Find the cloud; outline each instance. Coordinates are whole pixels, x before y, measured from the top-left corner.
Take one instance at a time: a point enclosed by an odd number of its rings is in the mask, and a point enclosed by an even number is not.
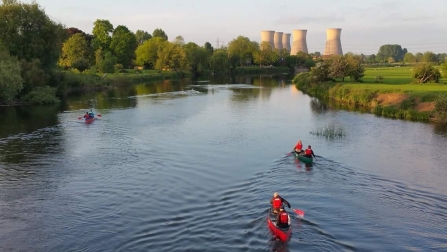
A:
[[[289,25],[298,24],[307,24],[311,23],[318,24],[335,22],[344,21],[345,19],[344,17],[330,16],[319,16],[321,17],[313,16],[305,16],[301,17],[285,16],[287,17],[282,17],[276,20],[274,24],[281,24],[279,25],[285,24]]]

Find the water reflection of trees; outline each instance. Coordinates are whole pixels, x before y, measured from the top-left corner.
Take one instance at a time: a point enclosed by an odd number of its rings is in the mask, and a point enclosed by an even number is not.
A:
[[[76,110],[88,108],[104,109],[119,108],[127,108],[136,107],[138,102],[135,98],[137,96],[148,95],[152,94],[173,92],[185,90],[191,82],[187,80],[173,81],[166,80],[164,81],[154,82],[132,85],[120,86],[101,91],[84,93],[71,95],[64,101],[72,110]]]
[[[251,76],[238,76],[234,77],[234,84],[243,84],[252,85],[254,88],[234,88],[233,90],[234,94],[231,99],[234,101],[240,102],[242,101],[244,102],[252,99],[256,99],[260,98],[268,100],[272,94],[273,88],[278,87],[284,87],[288,82],[287,76],[255,76],[249,75]]]
[[[313,112],[317,114],[323,114],[327,112],[328,111],[334,110],[338,110],[353,111],[363,113],[369,113],[370,109],[366,107],[355,106],[355,105],[337,102],[333,100],[329,100],[314,98],[312,98],[310,102],[310,106]]]
[[[29,163],[37,162],[36,156],[60,153],[63,149],[61,147],[62,131],[58,116],[58,112],[66,108],[56,105],[54,106],[25,106],[1,108],[0,111],[0,142],[0,162],[5,163],[25,165]]]

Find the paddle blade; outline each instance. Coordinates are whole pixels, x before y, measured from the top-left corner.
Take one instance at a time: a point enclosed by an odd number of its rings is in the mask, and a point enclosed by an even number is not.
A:
[[[78,119],[82,119],[82,117],[78,117]]]
[[[101,117],[101,114],[97,114],[96,116]]]
[[[303,218],[305,213],[303,210],[295,209],[292,210],[301,218]]]

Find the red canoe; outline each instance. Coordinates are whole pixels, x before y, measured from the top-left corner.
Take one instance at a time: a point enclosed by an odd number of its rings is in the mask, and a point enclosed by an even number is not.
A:
[[[285,228],[281,228],[276,226],[276,214],[273,214],[271,211],[271,207],[267,216],[267,223],[273,235],[278,238],[282,241],[285,242],[289,240],[292,233],[291,221],[290,214],[289,215],[289,227]]]
[[[95,117],[91,118],[85,118],[85,123],[90,124],[88,123],[92,123],[95,119]]]

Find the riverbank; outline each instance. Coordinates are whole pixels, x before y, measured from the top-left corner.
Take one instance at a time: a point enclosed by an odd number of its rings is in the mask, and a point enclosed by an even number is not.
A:
[[[442,84],[408,84],[408,74],[401,75],[404,70],[390,70],[399,77],[394,78],[389,75],[384,78],[390,83],[371,83],[377,70],[373,69],[366,69],[364,80],[368,81],[369,83],[332,82],[314,83],[310,81],[308,73],[300,74],[296,75],[293,81],[296,85],[298,89],[307,94],[314,97],[332,100],[357,107],[365,107],[369,112],[379,116],[400,119],[420,121],[434,121],[447,122],[447,86],[444,79]],[[406,81],[407,84],[401,84]]]

